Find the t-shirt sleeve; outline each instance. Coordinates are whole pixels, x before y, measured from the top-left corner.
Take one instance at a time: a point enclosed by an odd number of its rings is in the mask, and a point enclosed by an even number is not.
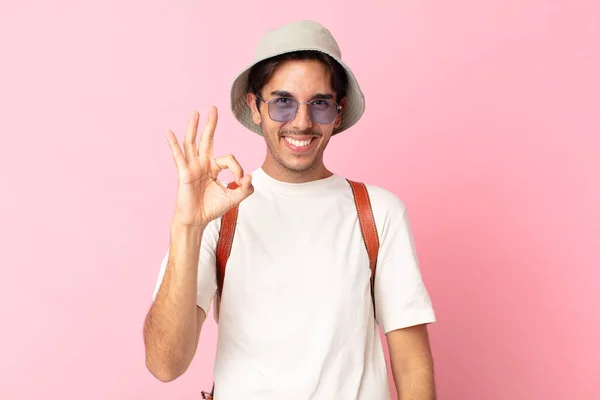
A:
[[[376,188],[371,188],[375,193],[372,199],[373,212],[379,234],[380,244],[375,281],[375,306],[377,322],[385,333],[398,329],[425,323],[434,323],[436,319],[432,303],[421,273],[418,258],[411,228],[405,206],[401,200],[392,193]]]
[[[198,267],[197,292],[197,305],[200,307],[208,314],[210,306],[217,289],[216,266],[216,247],[218,239],[219,229],[219,219],[211,221],[204,231],[200,249]],[[153,295],[153,300],[155,299],[161,286],[168,263],[170,252],[170,248],[168,248],[160,266],[159,275]]]

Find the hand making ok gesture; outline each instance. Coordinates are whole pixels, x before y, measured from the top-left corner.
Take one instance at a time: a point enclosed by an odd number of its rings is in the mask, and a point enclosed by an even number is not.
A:
[[[245,174],[242,168],[233,155],[229,155],[217,158],[213,158],[213,140],[217,122],[217,109],[213,106],[209,110],[207,123],[196,146],[199,116],[195,111],[190,118],[184,142],[184,153],[181,149],[173,132],[169,130],[167,137],[178,172],[178,189],[174,221],[181,225],[192,226],[205,226],[211,221],[220,217],[253,193],[254,189],[251,183],[251,175]],[[235,189],[229,189],[219,182],[217,178],[219,173],[222,169],[228,169],[232,172],[236,183],[240,186]]]

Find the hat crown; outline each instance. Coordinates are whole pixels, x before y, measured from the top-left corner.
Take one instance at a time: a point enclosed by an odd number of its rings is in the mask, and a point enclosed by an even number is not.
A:
[[[266,58],[293,50],[303,49],[308,50],[317,50],[331,55],[341,60],[341,51],[337,42],[329,30],[317,22],[310,20],[303,20],[281,26],[267,31],[261,38],[256,49],[254,56],[254,60],[261,60]]]

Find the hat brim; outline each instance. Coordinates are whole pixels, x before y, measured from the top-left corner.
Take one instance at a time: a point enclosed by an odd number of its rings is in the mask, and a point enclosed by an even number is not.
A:
[[[321,49],[311,48],[297,48],[292,51],[318,51],[331,57],[343,67],[347,75],[348,81],[348,85],[346,97],[346,105],[342,112],[342,117],[340,125],[332,131],[332,136],[341,133],[356,124],[363,114],[365,109],[365,99],[356,78],[349,67],[337,57],[333,54],[326,52]],[[232,84],[230,94],[231,110],[237,120],[244,126],[258,135],[263,136],[262,127],[260,124],[255,124],[252,118],[251,110],[247,103],[247,90],[248,78],[251,68],[258,63],[267,59],[290,52],[289,50],[284,52],[276,53],[260,59],[256,60],[245,68],[237,75]]]

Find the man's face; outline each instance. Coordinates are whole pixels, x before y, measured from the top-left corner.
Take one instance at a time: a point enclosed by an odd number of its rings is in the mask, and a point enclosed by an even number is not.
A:
[[[320,124],[312,121],[308,104],[299,104],[294,118],[287,122],[276,122],[269,116],[268,105],[261,101],[257,109],[254,94],[248,94],[248,103],[251,108],[254,122],[262,125],[263,134],[268,148],[267,163],[275,163],[291,172],[317,171],[323,168],[323,153],[328,143],[334,128],[340,125],[341,119],[340,112],[333,122],[328,124]],[[335,103],[336,95],[331,85],[330,73],[327,67],[317,60],[289,60],[278,65],[268,83],[264,86],[260,96],[267,102],[277,97],[292,98],[300,102],[308,102],[315,99],[327,98]]]

